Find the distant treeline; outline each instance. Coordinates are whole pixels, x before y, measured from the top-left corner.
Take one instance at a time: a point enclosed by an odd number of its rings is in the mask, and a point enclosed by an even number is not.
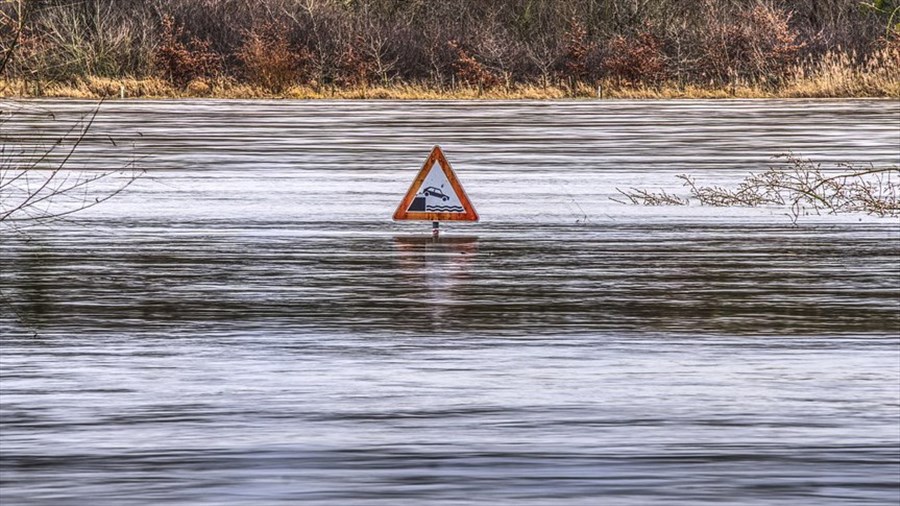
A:
[[[748,84],[773,87],[826,59],[842,60],[844,66],[867,65],[875,54],[888,73],[900,68],[900,50],[896,31],[890,25],[898,0],[601,0],[22,0],[2,2],[2,57],[10,54],[5,79],[44,82],[70,82],[89,77],[163,79],[175,87],[187,87],[193,82],[230,80],[277,92],[293,86],[346,87],[418,84],[442,89],[465,86],[487,89],[520,85],[571,86],[609,82],[627,86],[680,86],[723,87]]]

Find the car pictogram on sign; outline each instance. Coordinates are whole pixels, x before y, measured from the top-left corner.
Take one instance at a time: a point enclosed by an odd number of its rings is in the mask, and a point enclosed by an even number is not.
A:
[[[435,187],[428,187],[422,192],[426,196],[431,196],[440,198],[444,201],[448,201],[450,198],[450,196],[446,195],[439,189]]]

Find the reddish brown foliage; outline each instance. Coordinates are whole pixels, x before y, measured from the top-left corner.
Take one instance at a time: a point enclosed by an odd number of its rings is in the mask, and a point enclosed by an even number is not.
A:
[[[576,19],[571,19],[569,28],[564,37],[564,45],[563,68],[566,76],[578,81],[584,81],[588,79],[591,73],[589,61],[592,56],[596,51],[596,43],[590,40],[585,25]]]
[[[363,47],[364,42],[361,37],[357,37],[356,44],[347,45],[341,53],[337,63],[337,74],[336,83],[340,86],[356,86],[365,85],[375,80],[376,73],[374,64],[360,51],[355,48],[359,47]]]
[[[456,52],[456,59],[453,64],[453,68],[456,75],[459,80],[469,85],[473,85],[485,89],[489,89],[498,86],[501,80],[462,48],[457,41],[449,41],[448,46]]]
[[[209,42],[192,37],[188,38],[182,25],[177,25],[171,16],[165,16],[162,20],[162,26],[163,30],[155,54],[155,63],[165,79],[179,87],[184,87],[194,79],[215,77],[221,69],[221,58],[211,50]]]
[[[619,35],[610,39],[607,48],[607,55],[603,62],[603,66],[608,76],[633,84],[639,83],[656,84],[665,78],[667,74],[667,61],[661,40],[649,30],[649,26],[632,36],[627,37]]]
[[[294,49],[285,35],[287,29],[282,25],[268,23],[245,32],[245,40],[236,55],[243,65],[246,81],[256,84],[276,93],[282,92],[293,84],[303,80],[301,72],[305,65],[312,57],[309,52],[304,49]]]

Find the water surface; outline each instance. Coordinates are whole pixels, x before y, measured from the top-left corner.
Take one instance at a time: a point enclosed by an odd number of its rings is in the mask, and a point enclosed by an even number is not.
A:
[[[676,173],[727,186],[772,163],[771,156],[788,150],[827,163],[900,164],[900,105],[889,101],[467,102],[130,101],[105,103],[70,163],[75,167],[110,169],[133,163],[148,172],[116,199],[53,226],[2,229],[0,257],[0,496],[4,504],[325,504],[897,504],[900,496],[900,229],[897,221],[855,215],[802,217],[796,227],[780,208],[632,207],[613,202],[617,188],[639,187],[682,192]],[[443,241],[431,241],[429,222],[393,223],[389,218],[433,144],[441,144],[483,219],[477,224],[442,224]],[[75,100],[3,104],[17,119],[2,126],[6,142],[40,147],[95,107]]]

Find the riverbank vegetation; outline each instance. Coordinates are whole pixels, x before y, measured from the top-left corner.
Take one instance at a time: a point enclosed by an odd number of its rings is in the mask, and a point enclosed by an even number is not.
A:
[[[815,97],[900,97],[900,36],[896,0],[802,2],[798,0],[503,0],[483,2],[472,0],[156,0],[19,0],[3,2],[0,10],[4,72],[0,79],[2,96],[113,97],[465,98],[550,98],[583,97],[636,98]]]

